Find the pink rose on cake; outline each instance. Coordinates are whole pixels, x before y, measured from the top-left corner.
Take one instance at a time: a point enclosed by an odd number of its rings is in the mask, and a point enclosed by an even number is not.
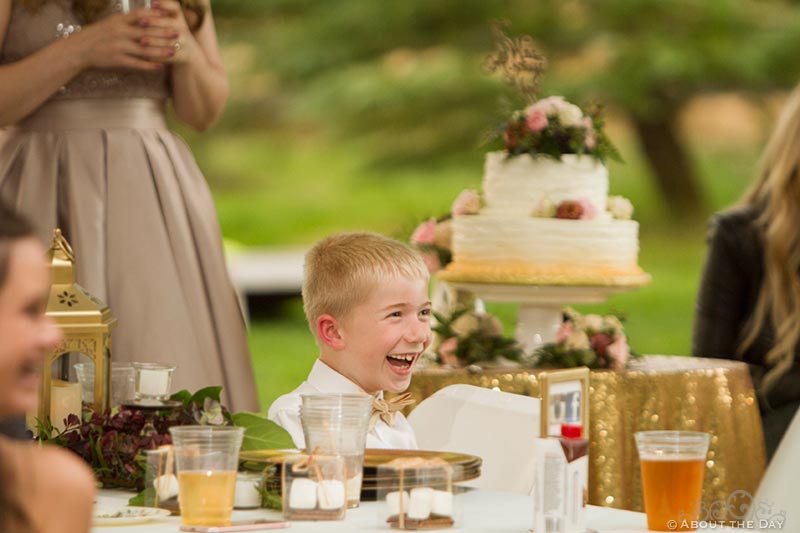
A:
[[[540,108],[535,108],[533,109],[527,110],[527,124],[530,131],[534,133],[537,133],[545,129],[549,123],[547,117],[546,111]]]
[[[451,212],[439,218],[430,218],[419,224],[410,237],[410,242],[421,254],[429,270],[432,274],[445,267],[452,260],[452,231],[453,217],[477,214],[481,207],[481,201],[480,194],[474,189],[466,189],[460,193],[451,206]]]
[[[545,119],[545,127],[547,124],[547,117],[557,117],[561,125],[567,127],[571,126],[576,127],[580,126],[585,127],[583,111],[577,106],[568,102],[562,96],[552,96],[539,100],[524,110],[528,115],[530,122],[530,117],[544,113]],[[534,131],[533,126],[530,130]]]
[[[436,224],[437,223],[435,218],[430,218],[418,226],[413,233],[411,237],[412,244],[433,244],[434,240]]]
[[[481,207],[481,201],[479,193],[474,189],[464,189],[455,200],[451,208],[451,212],[453,216],[470,215],[477,214]]]

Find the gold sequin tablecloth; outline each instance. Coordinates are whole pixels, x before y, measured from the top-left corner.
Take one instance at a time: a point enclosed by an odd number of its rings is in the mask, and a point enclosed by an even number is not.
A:
[[[639,465],[633,435],[638,430],[673,429],[704,431],[712,434],[707,463],[704,487],[704,503],[709,506],[717,502],[724,502],[739,489],[754,494],[765,468],[765,453],[758,405],[747,366],[743,363],[734,361],[672,356],[648,356],[633,363],[632,367],[622,372],[592,371],[590,381],[590,445],[589,504],[642,511],[642,504]],[[444,386],[461,383],[538,397],[539,386],[536,369],[486,369],[477,374],[464,369],[437,369],[416,370],[409,389],[418,403]]]

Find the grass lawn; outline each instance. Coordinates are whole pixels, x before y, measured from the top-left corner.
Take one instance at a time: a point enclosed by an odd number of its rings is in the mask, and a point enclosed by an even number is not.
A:
[[[424,218],[444,213],[461,188],[480,186],[483,154],[477,149],[469,149],[463,158],[447,161],[422,162],[416,167],[377,168],[368,159],[369,145],[364,141],[332,142],[312,136],[300,143],[271,133],[246,131],[234,134],[190,138],[195,154],[211,183],[225,237],[249,246],[311,244],[324,235],[340,230],[367,229],[406,239],[415,225]],[[582,311],[616,312],[626,317],[626,329],[632,348],[641,353],[689,355],[694,301],[705,251],[705,224],[676,220],[663,206],[642,161],[624,132],[616,137],[627,163],[610,163],[611,192],[629,197],[637,208],[634,216],[640,223],[640,265],[654,277],[650,285],[631,292],[612,296],[605,305],[577,306]],[[250,327],[250,343],[263,408],[303,380],[316,356],[316,347],[304,321],[300,301],[291,301],[270,319],[257,319]],[[751,177],[756,148],[723,152],[704,152],[697,155],[705,192],[714,211],[737,199]],[[513,331],[516,312],[515,305],[489,304],[489,311],[498,313],[509,332]]]

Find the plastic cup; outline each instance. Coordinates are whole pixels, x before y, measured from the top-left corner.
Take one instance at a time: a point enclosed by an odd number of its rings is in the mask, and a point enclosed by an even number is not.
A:
[[[696,529],[702,503],[702,494],[705,463],[710,437],[708,433],[685,431],[646,431],[634,433],[640,460],[644,504],[649,530],[658,531],[691,531]]]
[[[305,438],[307,453],[339,456],[343,459],[345,467],[347,508],[358,507],[363,477],[363,460],[369,419],[372,411],[373,397],[365,394],[303,394],[300,416]]]
[[[179,501],[183,525],[218,526],[230,525],[233,507],[239,454],[245,428],[226,426],[177,426],[170,429],[173,441],[179,489]]]
[[[111,403],[110,407],[114,408],[126,401],[134,398],[135,388],[135,371],[132,365],[128,363],[119,363],[113,362],[111,368]],[[95,371],[95,365],[92,363],[78,363],[74,365],[78,380],[81,384],[82,390],[82,402],[86,404],[94,404]]]
[[[145,477],[144,506],[149,507],[161,507],[171,509],[177,506],[178,480],[176,474],[173,447],[169,445],[165,445],[153,450],[145,450]]]

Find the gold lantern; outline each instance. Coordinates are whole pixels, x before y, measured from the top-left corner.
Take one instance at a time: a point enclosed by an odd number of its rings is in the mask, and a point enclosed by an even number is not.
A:
[[[69,353],[76,352],[84,354],[91,359],[94,365],[94,397],[93,408],[97,411],[104,411],[110,405],[111,347],[111,329],[117,325],[117,321],[112,315],[108,306],[75,282],[74,263],[74,256],[70,245],[62,235],[60,229],[55,229],[52,246],[49,251],[52,273],[52,281],[46,313],[63,331],[63,341],[47,355],[42,371],[39,410],[39,419],[44,420],[50,417],[51,410],[52,363],[63,356],[69,358]]]

